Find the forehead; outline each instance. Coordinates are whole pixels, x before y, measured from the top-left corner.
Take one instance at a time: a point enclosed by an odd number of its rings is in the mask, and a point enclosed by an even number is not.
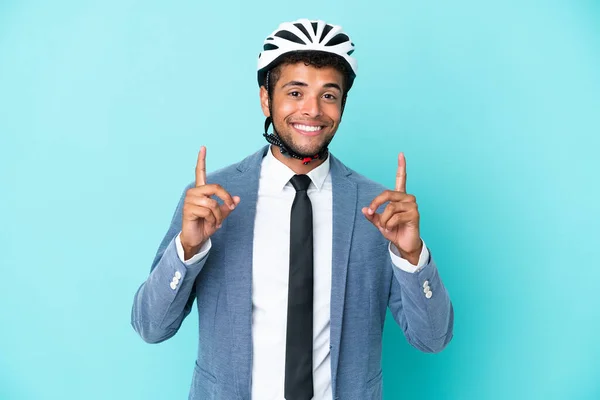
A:
[[[285,64],[280,67],[280,75],[277,86],[282,86],[291,81],[299,81],[311,86],[315,86],[320,87],[329,83],[335,83],[342,87],[344,78],[342,73],[333,67],[326,66],[318,68],[311,65],[307,65],[302,62],[292,64]]]

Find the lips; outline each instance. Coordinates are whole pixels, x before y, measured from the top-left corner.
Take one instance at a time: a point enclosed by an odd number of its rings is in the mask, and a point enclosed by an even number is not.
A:
[[[311,136],[317,136],[323,131],[324,127],[323,125],[311,125],[296,123],[294,123],[290,125],[302,135]]]

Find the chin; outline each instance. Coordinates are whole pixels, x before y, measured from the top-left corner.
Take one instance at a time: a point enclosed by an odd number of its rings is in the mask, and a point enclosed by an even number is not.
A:
[[[318,153],[324,148],[323,144],[321,144],[317,146],[292,146],[292,150],[297,153],[304,157],[311,157]]]

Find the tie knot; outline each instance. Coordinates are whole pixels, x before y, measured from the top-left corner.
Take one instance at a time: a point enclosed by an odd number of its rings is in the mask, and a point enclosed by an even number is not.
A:
[[[306,191],[310,185],[311,181],[310,177],[306,175],[294,175],[291,179],[290,181],[294,187],[297,192],[300,191]]]

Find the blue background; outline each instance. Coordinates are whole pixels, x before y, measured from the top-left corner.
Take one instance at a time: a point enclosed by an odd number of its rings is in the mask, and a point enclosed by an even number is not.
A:
[[[264,38],[282,22],[304,17],[322,19],[344,26],[357,46],[359,73],[331,151],[354,169],[392,188],[398,151],[405,151],[408,164],[408,191],[418,196],[423,236],[437,262],[456,310],[455,337],[447,349],[438,355],[423,354],[410,347],[393,321],[388,319],[384,342],[384,399],[600,399],[600,310],[597,292],[599,280],[598,137],[600,133],[600,1],[386,1],[336,2],[317,0],[271,3],[248,1],[31,1],[1,0],[0,17],[0,399],[183,399],[188,395],[197,343],[194,312],[173,339],[159,345],[147,345],[129,325],[133,295],[145,278],[184,185],[193,180],[197,150],[205,144],[209,171],[240,160],[264,144],[254,66]]]

